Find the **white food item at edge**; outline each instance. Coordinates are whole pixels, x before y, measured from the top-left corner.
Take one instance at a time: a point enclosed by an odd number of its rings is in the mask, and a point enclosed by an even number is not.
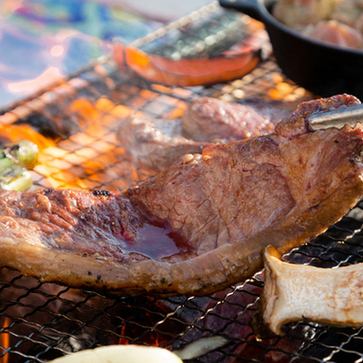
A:
[[[343,326],[358,326],[363,325],[363,263],[335,268],[320,268],[312,266],[293,264],[281,261],[277,250],[270,246],[265,249],[265,286],[263,294],[263,316],[266,323],[274,333],[281,334],[283,324],[303,319]]]
[[[173,353],[163,348],[133,345],[111,345],[93,349],[85,350],[70,354],[52,361],[49,363],[146,363],[181,363],[183,362]]]
[[[207,337],[201,338],[185,346],[181,349],[173,352],[177,355],[182,359],[188,360],[196,358],[204,355],[210,352],[227,344],[228,340],[221,336],[213,336],[211,337]]]

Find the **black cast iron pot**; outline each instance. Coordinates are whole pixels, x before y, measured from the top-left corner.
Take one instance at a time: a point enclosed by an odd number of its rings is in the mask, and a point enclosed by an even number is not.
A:
[[[219,0],[221,6],[232,9],[238,10],[264,23],[270,38],[276,59],[283,72],[293,81],[318,95],[325,96],[329,96],[339,93],[349,93],[363,99],[363,51],[359,50],[349,49],[323,43],[307,37],[292,29],[284,25],[271,15],[271,10],[273,6],[273,1],[266,3],[261,0]]]

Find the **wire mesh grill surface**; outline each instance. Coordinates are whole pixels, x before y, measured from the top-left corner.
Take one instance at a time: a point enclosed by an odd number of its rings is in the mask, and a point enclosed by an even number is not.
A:
[[[43,362],[72,351],[109,344],[147,344],[177,349],[202,337],[223,336],[229,341],[226,345],[193,360],[199,362],[337,361],[363,361],[363,329],[334,328],[305,322],[288,325],[286,337],[276,337],[264,332],[257,338],[260,295],[263,284],[261,273],[238,285],[207,297],[174,297],[162,299],[150,296],[134,297],[117,297],[98,292],[79,290],[26,277],[11,269],[4,267],[0,269],[0,357],[3,362]],[[244,78],[230,83],[204,88],[181,89],[149,84],[129,74],[122,74],[108,61],[81,72],[66,82],[8,111],[1,116],[1,121],[13,136],[24,131],[24,123],[39,128],[46,137],[37,140],[42,146],[40,162],[33,173],[37,187],[72,187],[109,189],[125,187],[149,175],[150,171],[136,168],[116,139],[115,133],[120,122],[134,112],[142,112],[151,116],[171,121],[181,116],[189,101],[203,94],[231,101],[246,102],[261,101],[285,107],[310,97],[308,93],[283,78],[273,60],[269,59]],[[363,261],[362,229],[363,209],[359,204],[349,215],[311,243],[293,250],[286,258],[291,261],[329,267]],[[138,45],[173,56],[199,53],[191,45],[202,44],[193,31],[195,22],[217,23],[228,30],[235,29],[235,21],[248,22],[247,18],[220,11],[214,4],[143,39]],[[176,39],[181,34],[178,52],[161,39]],[[27,129],[25,136],[32,138],[34,134]]]

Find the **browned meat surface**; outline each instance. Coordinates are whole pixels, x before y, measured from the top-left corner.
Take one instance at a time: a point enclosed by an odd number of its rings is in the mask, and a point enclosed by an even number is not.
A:
[[[212,142],[225,142],[229,140],[235,140],[244,139],[272,132],[274,127],[273,123],[274,115],[265,111],[258,113],[252,106],[226,102],[212,98],[204,97],[192,102],[189,106],[182,120],[166,121],[151,118],[145,115],[135,115],[121,123],[118,132],[118,138],[121,143],[129,152],[133,158],[138,164],[158,170],[162,170],[178,160],[183,154],[201,152],[205,145]],[[281,114],[280,110],[276,112],[277,114]]]
[[[244,139],[249,138],[263,134],[267,134],[272,132],[274,127],[270,121],[255,111],[252,107],[238,104],[225,102],[214,98],[203,97],[192,102],[185,114],[183,120],[183,128],[186,134],[196,141],[210,141],[221,139]]]
[[[45,280],[56,280],[72,285],[118,290],[124,293],[143,292],[199,294],[210,292],[244,279],[262,266],[261,250],[270,242],[282,252],[313,238],[339,219],[359,200],[363,193],[361,154],[363,146],[363,133],[361,128],[328,129],[309,132],[308,115],[318,110],[326,110],[359,102],[354,97],[343,95],[302,104],[292,116],[278,125],[274,134],[249,140],[209,146],[192,159],[172,165],[168,170],[123,193],[47,190],[23,193],[0,192],[0,262],[19,269],[24,273],[38,276]]]
[[[137,164],[157,170],[162,170],[171,164],[183,155],[189,153],[201,152],[204,143],[194,141],[183,136],[182,131],[182,125],[179,120],[169,121],[154,119],[145,115],[135,115],[121,122],[117,135],[122,146],[126,148],[133,159]]]

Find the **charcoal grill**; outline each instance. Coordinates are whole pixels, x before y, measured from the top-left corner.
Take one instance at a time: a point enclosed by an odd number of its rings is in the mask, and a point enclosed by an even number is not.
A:
[[[228,343],[191,361],[196,362],[302,362],[309,361],[318,362],[363,361],[363,329],[334,328],[305,321],[288,325],[285,337],[276,337],[260,330],[257,317],[263,280],[259,273],[242,283],[210,296],[157,298],[152,296],[132,297],[118,297],[99,292],[75,289],[23,276],[16,271],[3,266],[0,270],[0,362],[42,362],[81,349],[111,344],[145,344],[165,347],[176,350],[202,337],[223,336]],[[187,103],[192,99],[201,95],[213,96],[230,101],[247,102],[255,99],[286,105],[313,97],[304,90],[283,77],[272,58],[268,56],[253,72],[241,79],[207,88],[172,88],[148,83],[128,72],[119,72],[110,59],[101,60],[63,81],[44,91],[3,111],[0,122],[8,127],[17,127],[27,123],[39,127],[52,125],[42,132],[51,136],[45,139],[40,162],[33,173],[36,187],[73,187],[106,189],[123,188],[147,176],[151,171],[135,168],[123,147],[117,143],[115,133],[118,124],[132,112],[143,112],[155,117],[172,120],[181,115]],[[200,31],[195,31],[196,26],[213,33],[214,28],[228,39],[238,26],[242,30],[252,19],[222,10],[214,3],[135,42],[137,46],[174,57],[205,52],[207,37]],[[308,244],[293,250],[285,257],[290,261],[328,267],[354,263],[363,260],[363,205],[359,204],[356,208],[324,234]],[[63,126],[65,121],[72,131]]]

